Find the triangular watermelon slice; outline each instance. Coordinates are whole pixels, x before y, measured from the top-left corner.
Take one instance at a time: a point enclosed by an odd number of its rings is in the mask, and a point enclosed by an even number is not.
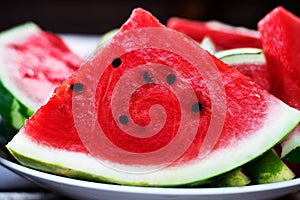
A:
[[[201,49],[197,43],[181,33],[168,29],[158,22],[158,20],[145,10],[139,8],[134,10],[129,19],[107,45],[101,48],[74,74],[56,89],[51,99],[35,113],[7,146],[10,152],[24,165],[37,169],[66,176],[90,180],[132,185],[155,186],[173,186],[197,183],[205,183],[213,177],[235,169],[252,160],[270,149],[287,135],[300,122],[300,112],[288,106],[268,93],[247,77]]]
[[[217,21],[213,20],[209,21],[200,21],[182,18],[176,17],[171,17],[167,22],[167,27],[183,33],[187,35],[200,43],[205,37],[210,37],[220,51],[222,49],[227,49],[248,47],[261,48],[261,42],[260,37],[258,31],[250,29],[243,27],[239,27],[233,26]]]
[[[32,22],[28,22],[9,29],[0,33],[0,120],[0,143],[6,144],[23,125],[25,120],[31,116],[35,110],[48,101],[53,92],[54,88],[60,84],[72,73],[80,67],[83,59],[73,53],[59,36],[43,30],[36,24]]]
[[[299,66],[300,54],[300,41],[299,37],[300,31],[300,18],[280,6],[276,8],[269,13],[262,19],[258,22],[258,27],[263,45],[263,49],[266,57],[267,65],[269,68],[271,87],[271,93],[289,105],[299,110],[300,110],[300,70]],[[298,126],[282,144],[282,158],[291,162],[300,163],[300,127]]]
[[[0,79],[5,88],[7,88],[12,95],[25,106],[34,111],[48,101],[55,87],[60,84],[72,73],[80,67],[80,65],[83,61],[83,59],[73,53],[67,46],[62,39],[53,33],[42,30],[39,26],[32,22],[28,22],[21,25],[17,26],[5,31],[0,34]]]

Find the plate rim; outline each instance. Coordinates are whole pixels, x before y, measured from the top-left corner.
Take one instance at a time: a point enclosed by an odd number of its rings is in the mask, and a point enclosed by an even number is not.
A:
[[[194,195],[225,195],[234,194],[253,193],[263,191],[270,191],[278,189],[282,189],[291,187],[300,186],[300,182],[300,178],[279,182],[255,185],[232,187],[208,188],[178,188],[172,187],[168,188],[154,187],[132,186],[111,184],[107,183],[94,182],[66,177],[61,176],[40,171],[30,168],[6,159],[0,156],[0,165],[1,165],[17,174],[22,176],[28,178],[27,176],[33,176],[42,179],[67,185],[80,186],[81,188],[101,190],[123,193],[155,195],[175,195],[179,196]]]

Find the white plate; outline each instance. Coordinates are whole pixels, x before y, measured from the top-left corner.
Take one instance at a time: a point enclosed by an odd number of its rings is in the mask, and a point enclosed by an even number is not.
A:
[[[99,44],[101,36],[95,35],[91,35],[71,34],[59,34],[59,36],[63,39],[66,44],[71,50],[74,53],[84,58],[88,58],[95,50]]]
[[[28,168],[0,157],[0,164],[20,175],[47,189],[57,192],[73,199],[84,200],[133,200],[214,200],[230,200],[234,199],[241,200],[239,199],[248,200],[264,200],[277,198],[300,190],[300,178],[288,181],[276,183],[239,187],[217,188],[163,188],[141,187],[125,186],[92,182],[79,180],[53,175]]]

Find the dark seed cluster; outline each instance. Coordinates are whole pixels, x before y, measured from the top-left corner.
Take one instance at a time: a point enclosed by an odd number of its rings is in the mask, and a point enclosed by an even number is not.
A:
[[[200,112],[203,108],[202,104],[199,102],[197,102],[193,104],[191,110],[192,112],[196,113]],[[152,83],[153,81],[153,76],[148,72],[144,72],[143,77],[144,81],[147,83]],[[168,74],[166,78],[167,83],[170,85],[174,84],[176,80],[176,75],[174,74]],[[119,117],[119,122],[124,125],[127,125],[129,122],[129,120],[127,116],[126,115],[122,115],[120,116]],[[119,67],[122,63],[121,59],[119,58],[115,58],[112,62],[112,66],[115,68]],[[72,90],[75,90],[73,89],[76,88],[77,91],[81,91],[83,88],[83,86],[81,85],[75,87],[75,83]]]

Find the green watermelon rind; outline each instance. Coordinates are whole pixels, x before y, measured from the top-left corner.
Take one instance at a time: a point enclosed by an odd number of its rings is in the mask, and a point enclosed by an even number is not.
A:
[[[49,173],[77,179],[82,180],[102,182],[106,183],[110,183],[111,179],[110,181],[105,178],[106,177],[101,176],[97,176],[80,170],[76,170],[62,166],[59,164],[55,164],[55,165],[45,162],[28,157],[18,153],[13,150],[9,149],[10,153],[23,165],[27,167]]]
[[[38,25],[32,22],[28,22],[10,29],[0,33],[0,79],[3,85],[21,104],[26,106],[29,110],[33,111],[37,109],[39,106],[29,99],[24,94],[13,82],[11,77],[7,75],[8,69],[7,70],[7,65],[8,65],[5,59],[13,59],[13,55],[10,55],[10,57],[4,56],[7,50],[6,47],[8,44],[12,44],[17,42],[18,44],[21,43],[26,40],[27,37],[35,33],[37,33],[41,31],[41,30]],[[10,61],[13,62],[15,61]]]
[[[9,142],[17,132],[24,124],[26,119],[30,117],[33,113],[33,112],[21,103],[2,85],[1,80],[0,82],[0,113],[1,117],[0,128],[1,132],[0,133],[0,143],[3,144],[7,144],[8,140]]]
[[[161,170],[149,173],[137,174],[128,174],[115,170],[120,169],[120,165],[108,162],[100,161],[83,153],[69,152],[65,150],[52,148],[46,145],[40,144],[28,136],[21,130],[7,146],[9,150],[15,157],[28,166],[35,168],[38,163],[43,161],[48,163],[45,170],[52,173],[58,172],[50,169],[58,166],[69,170],[59,175],[68,176],[74,171],[81,171],[92,175],[90,177],[98,177],[100,182],[110,180],[115,183],[127,185],[157,186],[162,187],[166,187],[190,184],[205,184],[214,177],[231,171],[253,160],[264,153],[269,150],[285,138],[298,124],[300,120],[300,112],[288,106],[274,97],[270,96],[269,103],[269,110],[263,127],[241,140],[231,143],[231,148],[223,149],[217,151],[199,163],[190,163],[186,165],[165,168]],[[24,162],[23,157],[27,157],[32,159],[32,163]],[[231,155],[229,159],[226,155]],[[127,166],[122,166],[125,170]],[[22,144],[27,143],[26,147]],[[50,165],[52,167],[47,170]]]
[[[282,149],[281,156],[282,160],[289,162],[296,163],[300,164],[300,156],[299,158],[300,150],[300,134],[298,133],[293,133],[284,140],[281,144]]]
[[[96,49],[100,48],[100,47],[104,46],[110,42],[110,41],[116,34],[119,30],[120,29],[115,28],[117,29],[113,29],[103,34],[100,39],[99,43]]]
[[[274,149],[268,151],[260,157],[245,165],[243,169],[245,170],[246,174],[250,177],[253,184],[261,184],[278,182],[290,180],[294,178],[295,178],[295,174],[293,172],[279,157]]]
[[[300,151],[300,146],[298,146],[295,148],[287,154],[282,157],[282,160],[292,163],[300,164],[300,157],[299,159]]]
[[[40,27],[33,22],[26,22],[26,23],[19,25],[10,29],[4,31],[0,33],[0,44],[3,45],[10,43],[12,43],[18,41],[23,41],[19,39],[23,39],[32,34],[37,32],[41,31]]]
[[[248,176],[243,173],[241,168],[238,168],[231,171],[212,178],[206,181],[208,182],[204,185],[203,182],[198,183],[194,183],[186,185],[188,187],[194,187],[192,188],[199,187],[212,187],[214,188],[219,187],[217,188],[224,187],[238,187],[245,186],[249,185],[251,181]]]
[[[210,187],[231,187],[244,186],[249,185],[251,181],[248,176],[243,173],[241,168],[240,168],[233,170],[233,171],[217,177],[215,179],[210,185]]]
[[[215,56],[222,61],[231,65],[236,65],[246,63],[263,64],[267,63],[266,62],[263,50],[258,48],[237,48],[233,49],[225,50],[217,52],[216,52]]]

